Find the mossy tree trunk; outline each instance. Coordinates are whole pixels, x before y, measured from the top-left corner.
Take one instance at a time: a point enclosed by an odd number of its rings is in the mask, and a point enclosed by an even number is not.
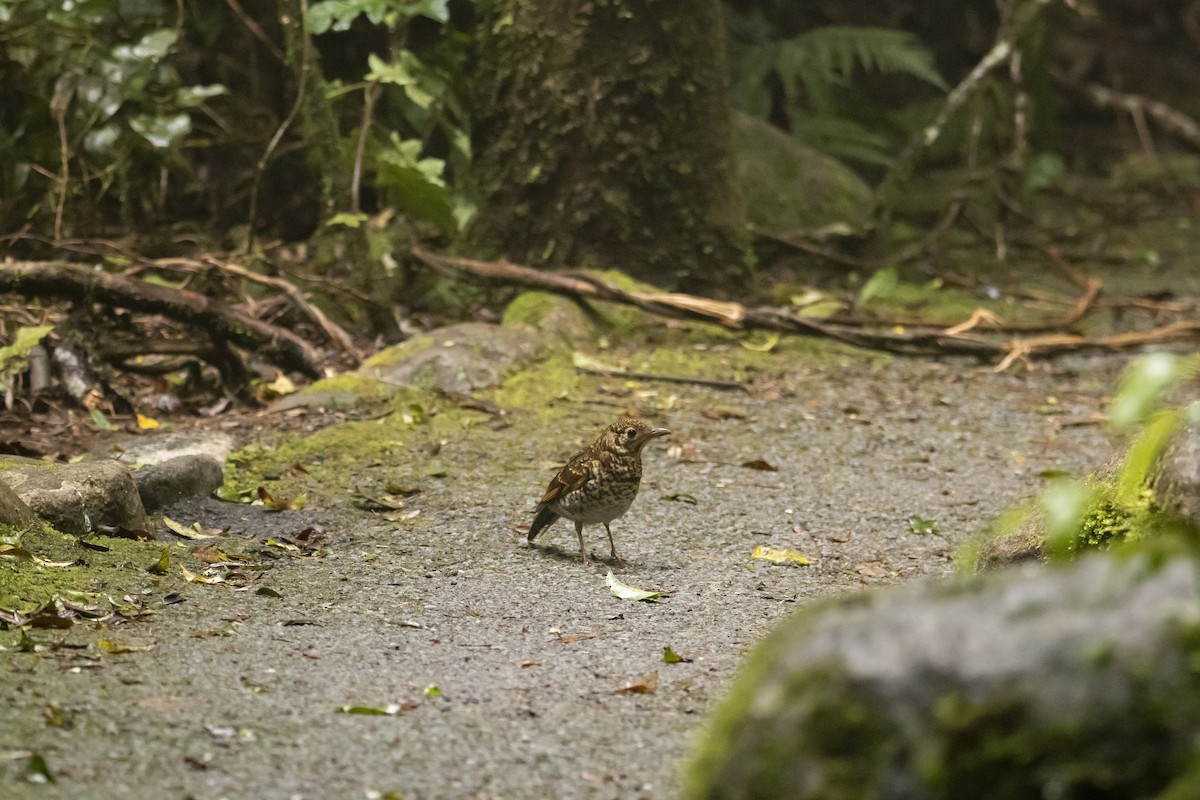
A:
[[[478,213],[466,235],[468,247],[483,255],[502,255],[527,264],[617,268],[664,287],[712,287],[745,278],[750,262],[743,203],[736,182],[726,84],[723,19],[719,0],[496,0],[494,17],[488,20],[472,88],[476,118],[473,133],[475,184],[480,199]]]

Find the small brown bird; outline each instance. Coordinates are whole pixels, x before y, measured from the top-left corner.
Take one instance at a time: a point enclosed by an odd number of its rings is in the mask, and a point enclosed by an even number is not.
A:
[[[540,532],[562,517],[574,522],[582,560],[587,564],[590,559],[584,544],[582,531],[585,524],[603,523],[609,538],[612,560],[619,561],[609,524],[629,509],[638,491],[642,473],[641,451],[650,440],[670,433],[669,429],[652,427],[642,420],[634,418],[622,418],[606,428],[599,438],[570,459],[551,481],[538,506],[525,540],[532,542]]]

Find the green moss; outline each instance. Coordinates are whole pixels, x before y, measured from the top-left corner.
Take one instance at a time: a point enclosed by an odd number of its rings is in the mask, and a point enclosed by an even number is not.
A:
[[[503,314],[501,324],[506,327],[517,327],[522,326],[534,328],[538,328],[543,320],[564,300],[561,296],[550,292],[534,291],[527,291],[520,294],[509,303]]]
[[[102,537],[97,540],[109,552],[99,552],[82,548],[76,537],[60,533],[47,526],[38,527],[22,533],[0,525],[0,536],[29,552],[34,558],[20,560],[0,559],[0,607],[28,612],[41,607],[58,595],[65,596],[78,592],[97,596],[79,602],[104,602],[109,594],[116,597],[150,586],[164,592],[178,590],[184,583],[177,570],[174,575],[154,576],[147,573],[146,568],[157,561],[164,543]],[[74,562],[67,566],[48,566],[38,563],[38,559],[44,562]]]

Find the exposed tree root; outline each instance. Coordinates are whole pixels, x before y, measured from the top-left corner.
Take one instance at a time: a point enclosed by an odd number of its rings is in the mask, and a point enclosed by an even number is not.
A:
[[[32,297],[47,297],[85,303],[96,303],[143,313],[161,314],[175,321],[195,326],[207,333],[216,349],[229,354],[229,344],[259,353],[277,367],[302,373],[313,378],[322,376],[321,359],[317,351],[293,333],[254,318],[245,313],[192,291],[166,287],[65,262],[9,262],[0,265],[0,293],[14,293]]]

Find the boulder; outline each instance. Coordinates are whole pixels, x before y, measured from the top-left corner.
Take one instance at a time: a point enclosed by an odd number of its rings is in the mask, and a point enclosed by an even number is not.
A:
[[[205,455],[181,455],[158,463],[145,466],[135,471],[133,475],[142,504],[146,511],[152,512],[191,496],[212,494],[224,481],[222,464]]]
[[[541,338],[532,330],[472,322],[456,324],[421,334],[401,344],[383,351],[369,359],[358,369],[358,374],[395,386],[432,386],[447,392],[464,393],[497,385],[505,372],[530,360],[541,352],[543,345]]]
[[[94,530],[99,526],[137,529],[146,527],[145,512],[134,481],[127,468],[112,460],[61,464],[6,456],[0,463],[0,479],[35,513],[63,533],[83,535]]]
[[[158,464],[182,456],[203,456],[223,464],[235,446],[233,436],[220,432],[155,431],[151,433],[110,438],[92,452],[90,458],[95,459],[115,460],[130,467]]]
[[[752,656],[715,718],[690,768],[684,798],[848,798],[889,800],[1165,797],[1195,797],[1200,784],[1200,765],[1193,746],[1200,731],[1200,697],[1195,674],[1200,658],[1200,562],[1191,557],[1159,558],[1093,554],[1054,569],[1032,564],[1000,571],[957,585],[914,585],[850,597],[801,611],[770,635]]]
[[[20,530],[25,530],[37,524],[38,518],[25,502],[4,482],[0,480],[0,525],[8,526]]]

